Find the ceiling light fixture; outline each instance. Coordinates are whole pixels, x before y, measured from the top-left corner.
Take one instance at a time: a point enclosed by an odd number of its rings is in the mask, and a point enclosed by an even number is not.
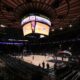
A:
[[[5,28],[3,27],[7,27],[5,25],[1,24],[0,27]]]
[[[63,28],[61,27],[58,29],[63,30]]]
[[[52,33],[54,30],[55,29],[52,29]]]
[[[72,24],[70,24],[69,26],[71,29],[72,25]]]

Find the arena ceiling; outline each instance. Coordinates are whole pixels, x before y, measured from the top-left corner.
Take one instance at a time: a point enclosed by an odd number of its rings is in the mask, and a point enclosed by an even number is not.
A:
[[[10,36],[14,35],[18,34],[18,36],[17,37],[21,38],[21,36],[19,34],[22,34],[22,32],[18,31],[22,29],[21,25],[20,21],[21,22],[22,17],[23,17],[28,14],[31,13],[39,13],[47,16],[50,18],[52,25],[51,24],[51,29],[50,33],[51,31],[50,35],[51,33],[50,37],[52,38],[54,34],[54,31],[55,29],[64,28],[62,29],[70,27],[71,24],[73,27],[74,23],[79,22],[80,22],[80,0],[0,0],[0,26],[4,25],[5,27],[6,25],[6,28],[11,28],[9,29],[8,29],[7,34],[7,35],[11,35],[8,37],[10,38]],[[0,34],[2,35],[6,35],[6,29],[4,30],[1,26],[0,29]],[[13,32],[11,31],[12,29],[13,31]],[[9,34],[13,33],[12,34],[12,35]],[[2,36],[1,37],[2,39]]]

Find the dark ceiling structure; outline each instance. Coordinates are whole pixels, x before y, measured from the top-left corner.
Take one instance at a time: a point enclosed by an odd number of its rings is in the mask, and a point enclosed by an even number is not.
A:
[[[11,27],[16,27],[20,28],[20,22],[22,17],[27,14],[32,12],[33,13],[39,13],[44,14],[50,17],[52,23],[52,27],[54,28],[61,27],[59,26],[65,27],[69,25],[70,24],[74,23],[74,21],[78,20],[80,17],[80,1],[78,0],[1,0],[0,3],[0,23],[3,24],[4,24]]]
[[[50,35],[46,38],[41,41],[47,42],[55,40],[55,39],[58,40],[70,38],[80,37],[79,32],[80,28],[79,24],[80,26],[80,0],[0,0],[0,37],[2,41],[6,39],[10,39],[8,38],[15,39],[30,39],[26,37],[26,38],[23,37],[21,23],[21,19],[26,15],[30,13],[40,13],[40,14],[48,16],[50,19],[52,24],[51,25]],[[3,28],[1,27],[1,25],[5,25],[7,27]],[[35,42],[35,39],[34,40]],[[45,41],[46,40],[48,41]]]

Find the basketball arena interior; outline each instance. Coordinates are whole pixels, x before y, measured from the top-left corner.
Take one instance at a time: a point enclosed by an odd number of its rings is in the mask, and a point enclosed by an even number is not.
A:
[[[0,80],[80,80],[80,0],[0,0]]]

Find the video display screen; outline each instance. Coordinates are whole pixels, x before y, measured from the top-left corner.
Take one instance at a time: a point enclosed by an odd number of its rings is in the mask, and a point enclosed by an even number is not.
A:
[[[43,23],[37,22],[36,21],[35,29],[35,33],[44,34],[45,35],[49,35],[49,28],[51,28],[47,25]]]
[[[31,22],[28,23],[23,26],[23,32],[24,36],[32,33],[32,29]]]

